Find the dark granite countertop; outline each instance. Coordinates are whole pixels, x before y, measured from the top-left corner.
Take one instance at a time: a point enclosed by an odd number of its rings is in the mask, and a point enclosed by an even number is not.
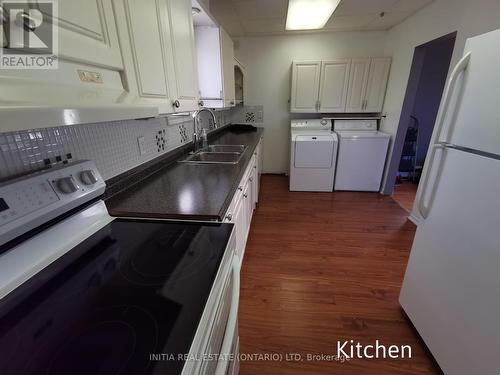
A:
[[[209,144],[240,144],[248,146],[240,162],[234,165],[214,164],[194,164],[178,163],[193,146],[188,146],[153,164],[148,166],[149,173],[144,170],[115,178],[105,200],[109,213],[113,216],[195,220],[210,220],[223,221],[223,216],[230,204],[245,170],[263,133],[263,128],[257,128],[253,130],[242,131],[238,126],[229,126],[209,137]],[[121,190],[115,187],[121,185]],[[130,186],[123,189],[123,185]]]

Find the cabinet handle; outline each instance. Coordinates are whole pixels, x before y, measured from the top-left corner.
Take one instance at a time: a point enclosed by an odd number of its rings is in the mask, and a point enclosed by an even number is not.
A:
[[[228,221],[232,221],[232,214],[228,214],[226,217],[226,218]]]
[[[234,105],[236,103],[234,101],[230,101],[230,105]]]
[[[176,100],[172,103],[175,108],[179,108],[180,106],[180,104],[179,100]]]

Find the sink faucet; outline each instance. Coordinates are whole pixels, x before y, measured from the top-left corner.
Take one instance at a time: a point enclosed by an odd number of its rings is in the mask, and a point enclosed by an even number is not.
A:
[[[217,120],[215,114],[211,109],[205,107],[198,110],[193,113],[194,123],[194,132],[193,136],[194,152],[198,150],[199,139],[202,138],[204,144],[206,145],[207,141],[207,134],[206,129],[202,132],[200,128],[199,116],[201,112],[206,112],[210,113],[213,121],[214,127],[216,130],[218,127]]]

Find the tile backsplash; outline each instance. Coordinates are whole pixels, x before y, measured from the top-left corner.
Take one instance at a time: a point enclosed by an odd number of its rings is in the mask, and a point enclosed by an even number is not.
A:
[[[131,120],[69,126],[63,126],[6,133],[0,133],[0,181],[2,181],[42,169],[48,166],[67,163],[73,159],[89,159],[95,162],[104,179],[108,179],[155,158],[184,144],[190,142],[194,127],[193,119],[189,116],[171,116],[142,120]],[[221,126],[234,122],[232,118],[239,109],[232,109],[223,111],[217,111],[216,115]],[[208,127],[213,128],[212,124],[208,122]]]

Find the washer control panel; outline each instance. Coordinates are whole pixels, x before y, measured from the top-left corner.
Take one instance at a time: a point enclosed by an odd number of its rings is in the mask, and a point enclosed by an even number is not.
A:
[[[331,120],[325,119],[295,119],[291,121],[291,129],[318,130],[331,130],[332,125]]]
[[[79,161],[73,163],[39,172],[20,178],[0,184],[0,245],[1,245],[30,230],[35,228],[60,215],[103,194],[106,186],[94,163],[90,161]]]

